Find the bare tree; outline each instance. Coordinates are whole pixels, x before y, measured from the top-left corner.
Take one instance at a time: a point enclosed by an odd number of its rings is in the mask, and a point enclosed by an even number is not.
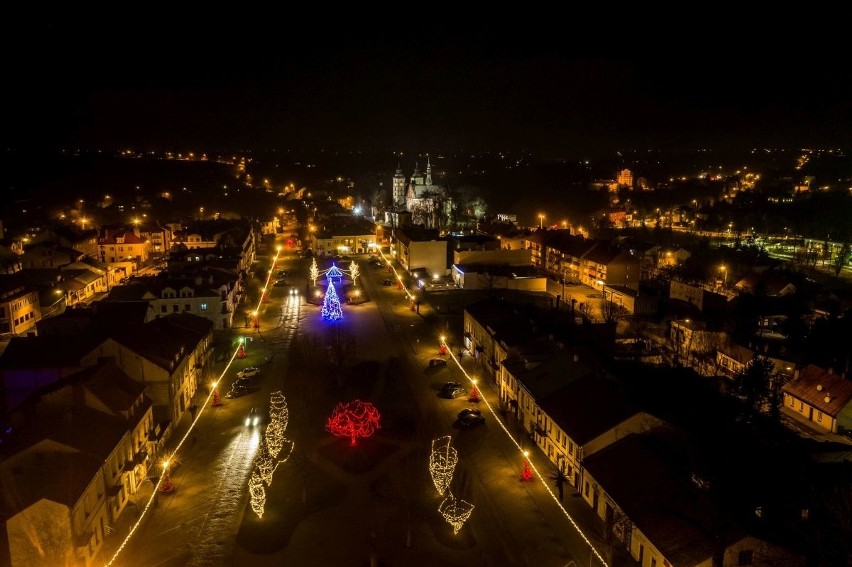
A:
[[[612,324],[616,324],[621,320],[625,318],[630,313],[620,304],[618,304],[611,299],[602,299],[600,302],[600,311],[605,322]]]

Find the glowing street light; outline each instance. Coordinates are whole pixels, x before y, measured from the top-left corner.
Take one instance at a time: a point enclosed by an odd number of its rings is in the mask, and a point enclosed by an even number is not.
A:
[[[544,228],[543,227],[543,221],[545,217],[545,215],[543,214],[539,214],[538,216],[540,223],[540,229]]]
[[[722,285],[726,285],[727,281],[727,268],[725,265],[721,265],[719,269],[723,272],[724,280],[724,284]]]

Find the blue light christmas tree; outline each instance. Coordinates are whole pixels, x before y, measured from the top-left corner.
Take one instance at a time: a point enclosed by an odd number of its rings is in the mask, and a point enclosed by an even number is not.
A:
[[[328,286],[323,302],[321,314],[324,319],[330,321],[337,321],[343,318],[342,310],[339,299],[331,279],[329,279]]]

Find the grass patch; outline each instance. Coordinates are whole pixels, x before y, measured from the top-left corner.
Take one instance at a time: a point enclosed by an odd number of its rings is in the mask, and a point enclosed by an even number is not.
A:
[[[396,446],[375,437],[359,439],[356,446],[351,446],[349,439],[340,438],[319,448],[318,454],[344,471],[354,474],[360,474],[368,472],[398,450]]]
[[[236,539],[237,544],[249,552],[257,554],[270,554],[286,548],[294,531],[301,521],[319,511],[338,504],[346,497],[347,491],[346,487],[312,464],[307,462],[302,468],[289,461],[279,466],[276,471],[271,485],[267,489],[267,500],[263,517],[259,519],[248,502]],[[307,500],[303,503],[303,486],[306,491]]]

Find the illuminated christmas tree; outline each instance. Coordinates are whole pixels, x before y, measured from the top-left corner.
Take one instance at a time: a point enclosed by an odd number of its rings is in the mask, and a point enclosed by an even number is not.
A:
[[[343,318],[342,310],[339,299],[334,287],[334,284],[329,280],[328,287],[324,299],[321,314],[323,318],[329,321],[336,321]]]

